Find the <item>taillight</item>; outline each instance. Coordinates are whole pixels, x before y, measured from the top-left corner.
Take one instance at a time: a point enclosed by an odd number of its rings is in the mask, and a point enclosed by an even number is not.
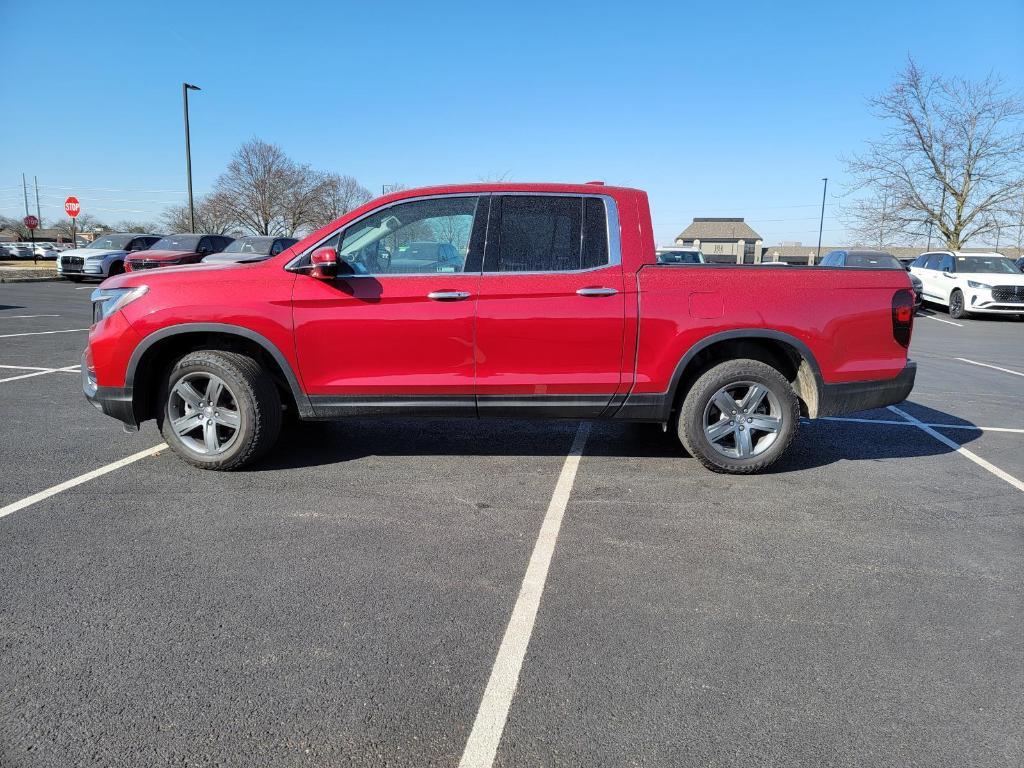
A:
[[[914,292],[909,289],[901,289],[894,293],[892,301],[892,316],[893,338],[902,346],[908,349],[911,339],[914,314]]]

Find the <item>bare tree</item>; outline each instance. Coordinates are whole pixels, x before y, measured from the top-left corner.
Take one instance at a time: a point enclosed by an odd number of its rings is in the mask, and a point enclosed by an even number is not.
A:
[[[95,232],[97,231],[106,232],[113,231],[110,226],[89,214],[82,213],[75,220],[75,229],[77,234],[81,234],[85,232]],[[61,217],[53,225],[52,229],[56,230],[61,237],[70,239],[72,228],[72,219],[65,217]]]
[[[117,232],[130,233],[152,233],[158,231],[157,225],[153,223],[144,221],[122,220],[113,227]]]
[[[279,146],[254,138],[241,146],[232,158],[227,168],[216,181],[214,190],[233,211],[237,223],[254,234],[263,235],[292,234],[287,231],[289,224],[284,221],[286,209],[295,205],[294,196],[303,194],[294,190],[293,185],[297,183],[300,172],[296,165]]]
[[[24,224],[21,218],[2,216],[0,219],[0,230],[8,230],[16,234],[19,240],[26,241],[30,239],[30,230]]]
[[[236,231],[238,227],[233,206],[218,192],[198,198],[195,202],[195,224],[197,232],[209,234],[229,234]],[[183,233],[191,231],[191,220],[187,205],[177,205],[166,208],[162,216],[164,227],[169,233]]]
[[[866,194],[856,198],[848,205],[843,208],[841,217],[848,229],[854,236],[855,243],[882,249],[906,243],[915,238],[917,224],[916,220],[909,220],[895,207],[896,194],[889,188],[869,189]]]
[[[373,197],[372,193],[351,176],[336,174],[328,174],[323,180],[309,225],[313,229],[318,229],[369,201]]]
[[[881,137],[868,143],[864,152],[846,159],[848,171],[854,178],[853,191],[866,193],[866,203],[852,205],[845,213],[855,229],[884,230],[894,220],[903,236],[917,235],[933,224],[949,248],[960,248],[972,239],[983,239],[1001,226],[999,213],[1024,193],[1024,103],[1018,95],[1005,93],[1001,79],[992,75],[978,82],[946,78],[922,72],[911,59],[890,90],[868,102],[887,127]],[[886,226],[879,225],[879,199],[886,200]]]

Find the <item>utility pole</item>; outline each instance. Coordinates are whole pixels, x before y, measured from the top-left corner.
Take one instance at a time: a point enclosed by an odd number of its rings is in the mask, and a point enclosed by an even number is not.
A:
[[[42,220],[40,208],[38,186],[38,180],[36,176],[34,176],[35,195],[36,199],[37,211],[37,217],[40,223],[39,226],[42,227]]]
[[[820,222],[819,225],[819,234],[816,259],[815,262],[820,261],[820,253],[823,229],[823,222],[828,180],[826,176],[823,180],[824,184],[822,201]]]
[[[25,208],[25,214],[26,218],[29,214],[29,208],[27,192],[27,187],[25,175],[23,172],[23,189]]]
[[[182,87],[184,118],[187,180],[188,192],[188,199],[190,222],[190,231],[195,234],[195,221],[192,180],[190,146],[190,133],[188,99],[188,90],[202,90],[199,86],[194,85],[183,82]]]

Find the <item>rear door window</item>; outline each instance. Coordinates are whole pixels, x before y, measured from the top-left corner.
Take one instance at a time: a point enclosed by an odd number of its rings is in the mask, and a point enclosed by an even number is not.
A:
[[[552,195],[502,195],[495,207],[494,225],[497,231],[496,246],[490,246],[485,271],[516,272],[571,272],[603,266],[609,264],[608,224],[604,201],[595,197]]]

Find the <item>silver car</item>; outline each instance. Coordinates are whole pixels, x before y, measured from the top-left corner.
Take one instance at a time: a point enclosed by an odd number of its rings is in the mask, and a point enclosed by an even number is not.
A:
[[[57,260],[57,272],[67,279],[77,282],[87,278],[102,280],[109,276],[119,274],[124,271],[124,260],[129,253],[146,250],[160,239],[161,235],[133,233],[116,233],[101,236],[87,246],[63,251]]]

